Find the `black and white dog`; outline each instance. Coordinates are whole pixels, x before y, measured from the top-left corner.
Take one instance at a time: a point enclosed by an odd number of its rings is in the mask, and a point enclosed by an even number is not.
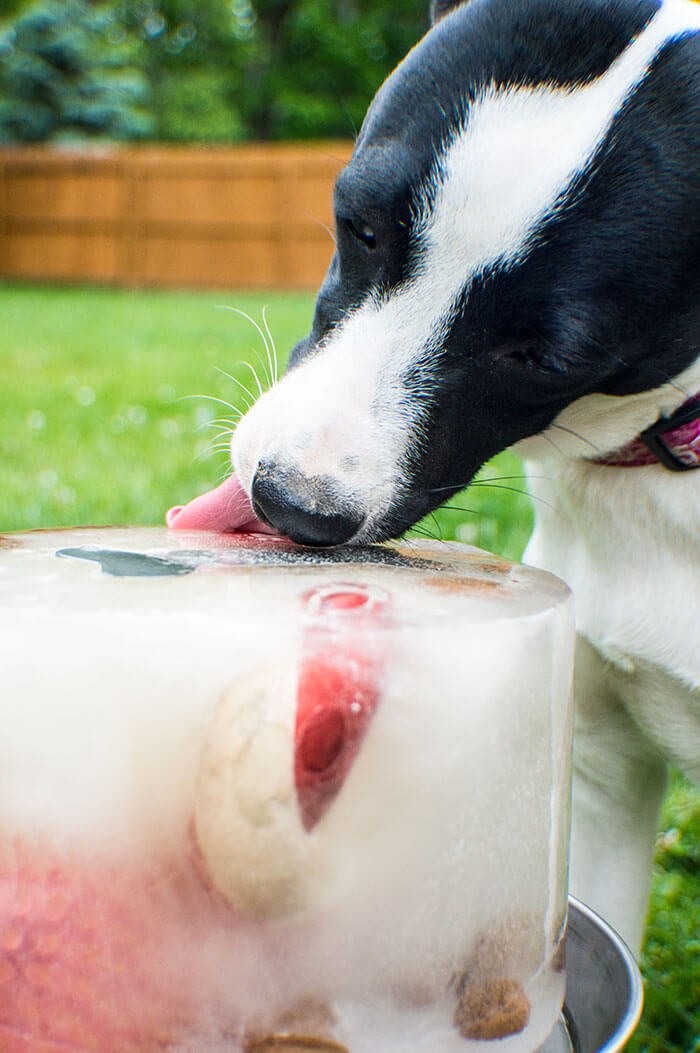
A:
[[[576,595],[579,625],[572,890],[603,913],[635,948],[641,940],[655,827],[669,760],[700,780],[700,472],[668,470],[700,465],[700,220],[700,5],[682,0],[440,0],[433,5],[434,27],[378,91],[335,193],[337,250],[319,295],[311,334],[293,352],[291,370],[244,417],[233,439],[233,464],[261,519],[307,545],[373,541],[395,537],[465,484],[488,458],[513,444],[528,463],[539,503],[537,530],[525,558],[567,579]],[[660,438],[639,435],[666,417]]]

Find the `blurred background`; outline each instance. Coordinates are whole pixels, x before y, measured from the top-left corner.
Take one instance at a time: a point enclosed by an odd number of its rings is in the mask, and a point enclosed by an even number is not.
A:
[[[386,75],[428,28],[428,0],[52,0],[0,0],[0,531],[79,524],[162,523],[165,509],[209,488],[228,474],[228,440],[239,416],[284,365],[289,350],[310,326],[313,298],[333,251],[332,188],[371,98]],[[657,848],[652,910],[643,961],[647,993],[644,1021],[630,1049],[655,1053],[700,1053],[700,794],[678,776],[672,780]],[[467,541],[518,559],[532,528],[532,511],[519,461],[507,452],[483,469],[476,484],[417,526],[416,535]]]
[[[0,137],[20,142],[71,141],[100,138],[113,140],[203,143],[349,137],[360,124],[368,102],[383,78],[428,28],[427,4],[420,0],[273,0],[39,0],[3,0],[5,23],[0,43],[3,66],[3,97],[0,107]]]

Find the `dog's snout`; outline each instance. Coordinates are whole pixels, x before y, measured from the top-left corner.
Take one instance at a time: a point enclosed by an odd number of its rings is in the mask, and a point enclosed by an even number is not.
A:
[[[261,462],[253,478],[251,496],[255,512],[265,522],[298,543],[311,546],[333,546],[346,543],[354,537],[364,522],[364,512],[339,495],[331,477],[307,477],[295,470],[283,468],[269,462]]]

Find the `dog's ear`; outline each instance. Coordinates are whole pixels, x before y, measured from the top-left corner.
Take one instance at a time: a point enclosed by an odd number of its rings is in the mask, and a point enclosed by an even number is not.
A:
[[[434,25],[452,10],[463,3],[467,2],[467,0],[431,0],[430,11],[432,25]]]

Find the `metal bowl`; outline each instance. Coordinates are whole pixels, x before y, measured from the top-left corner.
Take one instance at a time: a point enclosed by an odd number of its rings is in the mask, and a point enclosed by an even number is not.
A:
[[[566,943],[567,989],[564,1009],[558,1025],[538,1053],[615,1053],[622,1049],[635,1030],[642,1011],[643,993],[641,976],[635,960],[629,949],[609,925],[586,905],[570,896]]]

